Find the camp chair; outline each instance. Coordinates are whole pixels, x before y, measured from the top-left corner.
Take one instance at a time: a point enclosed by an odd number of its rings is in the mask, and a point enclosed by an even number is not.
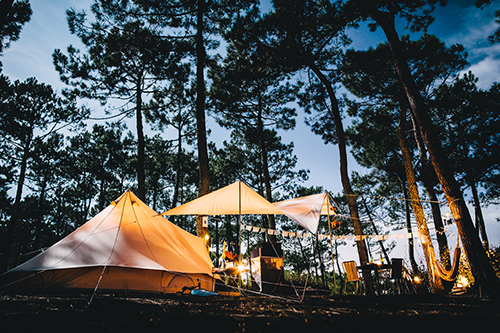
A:
[[[402,279],[403,267],[403,259],[401,258],[392,258],[391,261],[392,266],[391,271],[391,279],[398,280]]]
[[[347,290],[347,283],[350,282],[354,282],[355,286],[355,291],[357,295],[359,289],[359,294],[361,294],[362,288],[362,281],[359,276],[355,261],[345,261],[347,262],[343,262],[344,267],[347,277],[345,283],[344,290],[344,294]]]
[[[403,264],[403,258],[391,258],[391,262],[392,266],[390,279],[394,280],[396,284],[398,293],[401,294],[405,291],[403,290],[406,289],[408,293],[415,293],[417,292],[412,282],[410,275],[407,270]]]

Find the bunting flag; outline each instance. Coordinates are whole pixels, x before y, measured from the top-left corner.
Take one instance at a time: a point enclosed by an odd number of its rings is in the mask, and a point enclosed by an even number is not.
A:
[[[378,235],[332,235],[332,239],[337,240],[350,240],[359,241],[363,240],[367,238],[374,239],[381,241],[390,239],[394,240],[399,239],[412,238],[420,238],[424,237],[417,231],[411,232],[404,231],[390,234]],[[316,234],[310,233],[300,232],[296,232],[281,230],[276,230],[267,228],[257,227],[246,225],[242,225],[242,229],[250,232],[259,233],[265,233],[271,235],[279,235],[284,237],[295,238],[293,237],[302,238],[307,237]],[[330,238],[330,235],[326,234],[318,234],[318,239],[321,240]]]

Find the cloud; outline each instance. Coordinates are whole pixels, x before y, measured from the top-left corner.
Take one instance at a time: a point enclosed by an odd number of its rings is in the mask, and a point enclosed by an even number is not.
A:
[[[481,61],[471,66],[467,69],[461,72],[462,75],[470,71],[478,78],[477,86],[482,89],[488,90],[494,82],[499,82],[500,74],[500,59],[491,57],[487,57]]]
[[[460,11],[454,12],[451,19],[445,20],[441,19],[438,27],[446,31],[443,38],[447,45],[460,44],[464,46],[468,54],[468,60],[471,66],[460,73],[463,74],[472,71],[479,80],[477,85],[483,89],[489,89],[493,82],[498,82],[500,77],[500,44],[491,44],[488,40],[488,36],[492,35],[499,26],[495,21],[494,13],[495,9],[490,6],[482,10],[477,9],[473,6],[466,8],[460,8]],[[456,22],[455,30],[450,29]]]

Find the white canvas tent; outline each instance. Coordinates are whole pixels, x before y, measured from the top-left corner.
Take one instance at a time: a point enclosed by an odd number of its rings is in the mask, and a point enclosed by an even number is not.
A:
[[[72,233],[37,256],[4,274],[0,285],[6,289],[87,289],[126,290],[161,293],[174,293],[182,290],[183,286],[192,287],[197,285],[208,290],[214,290],[214,282],[212,272],[213,266],[203,240],[177,227],[138,199],[131,191],[127,191],[96,216]]]

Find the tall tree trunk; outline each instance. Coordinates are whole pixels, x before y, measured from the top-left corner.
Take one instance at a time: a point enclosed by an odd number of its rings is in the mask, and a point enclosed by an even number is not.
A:
[[[394,18],[377,11],[370,14],[372,17],[383,29],[390,47],[396,72],[402,84],[408,99],[411,111],[419,128],[429,153],[430,159],[439,180],[458,229],[464,249],[468,257],[472,272],[479,285],[483,287],[485,292],[490,293],[496,297],[500,297],[500,282],[496,275],[477,234],[471,217],[459,186],[449,165],[448,159],[436,134],[429,114],[416,86],[402,52],[401,44],[394,25]]]
[[[363,196],[362,201],[363,205],[367,214],[371,225],[376,236],[377,235],[378,236],[379,235],[378,230],[372,218],[371,213],[367,205],[365,198]],[[381,249],[382,252],[387,262],[390,263],[390,259],[387,252],[385,248],[382,240],[377,240]]]
[[[325,286],[326,284],[326,274],[322,256],[320,251],[319,250],[319,237],[317,233],[316,236],[316,240],[315,238],[316,244],[316,252],[318,256],[318,259],[320,267],[322,281]]]
[[[405,204],[406,226],[407,231],[411,237],[408,237],[408,245],[410,265],[411,265],[414,276],[420,275],[419,269],[415,259],[414,240],[412,233],[411,220],[410,203],[410,199],[407,191],[406,182],[406,176],[405,181],[401,181],[403,196],[405,200]]]
[[[269,168],[268,156],[266,147],[264,127],[262,119],[262,109],[261,96],[259,93],[258,100],[258,109],[257,128],[258,142],[262,164],[263,179],[264,181],[265,196],[267,201],[272,202],[272,192]],[[269,214],[267,221],[267,228],[274,230],[276,229],[275,220],[275,215]],[[267,235],[270,242],[275,243],[276,241],[276,235]]]
[[[98,205],[98,210],[101,211],[106,207],[105,204],[106,199],[105,197],[105,193],[106,183],[103,177],[100,182],[99,194]],[[103,170],[102,174],[104,177],[104,167]]]
[[[182,147],[182,126],[177,127],[178,143],[175,165],[175,175],[174,192],[171,206],[176,207],[178,203],[179,199],[179,191],[181,180],[181,169]],[[175,217],[173,216],[171,217],[170,217],[173,223],[175,221]]]
[[[11,258],[11,249],[13,242],[13,236],[18,223],[19,209],[22,197],[22,193],[27,169],[27,162],[29,157],[33,136],[32,131],[28,136],[24,147],[21,161],[19,178],[18,180],[15,199],[12,209],[11,217],[7,224],[6,231],[3,238],[1,249],[0,273],[6,271],[9,267],[9,262]]]
[[[267,201],[272,202],[272,193],[270,180],[269,167],[268,162],[267,149],[265,148],[265,144],[262,139],[259,139],[259,143],[261,152],[261,156],[263,165],[264,180],[265,188],[265,196]],[[267,222],[268,220],[268,228],[274,230],[276,229],[275,220],[275,215],[267,215],[268,217]],[[268,238],[270,242],[275,243],[276,241],[276,236],[268,234]]]
[[[344,279],[341,273],[341,269],[339,261],[338,246],[337,241],[336,239],[334,243],[335,245],[335,259],[337,267],[337,271],[339,272],[339,286],[342,294],[342,287],[344,284]],[[335,284],[335,291],[337,290],[337,286]]]
[[[306,263],[310,262],[310,258],[309,260],[306,254],[303,246],[300,239],[301,238],[295,237],[299,245],[299,248],[303,259],[305,263]],[[310,265],[306,265],[306,267],[308,275],[311,275],[310,269]]]
[[[431,210],[435,227],[440,256],[441,263],[445,269],[449,270],[451,267],[450,253],[447,239],[441,214],[441,212],[435,191],[431,180],[433,176],[431,166],[428,161],[426,149],[418,128],[412,116],[412,121],[414,129],[414,135],[419,151],[422,168],[422,178],[427,195],[430,201]],[[401,105],[407,105],[404,101]]]
[[[444,289],[441,280],[435,272],[434,259],[434,250],[420,199],[409,149],[408,149],[405,136],[406,131],[405,127],[406,119],[406,108],[400,107],[399,139],[405,170],[412,206],[420,235],[423,251],[427,266],[429,282],[432,293],[443,293]]]
[[[47,183],[44,179],[44,181],[42,181],[40,194],[38,200],[38,204],[37,215],[35,221],[35,236],[33,244],[33,250],[37,250],[41,248],[41,241],[42,225],[43,217],[45,213],[44,205]]]
[[[181,169],[182,147],[182,128],[183,127],[179,126],[178,131],[178,143],[176,160],[175,165],[175,171],[176,173],[174,187],[174,193],[172,201],[172,207],[176,207],[178,203],[179,199],[179,191],[181,175]]]
[[[359,212],[355,196],[351,187],[348,173],[346,141],[338,103],[335,93],[331,84],[328,80],[314,63],[310,63],[309,66],[325,87],[329,96],[331,104],[331,109],[330,111],[335,124],[336,129],[340,161],[340,167],[341,179],[343,187],[348,203],[351,218],[354,230],[359,259],[361,264],[367,264],[369,260],[366,244],[362,236],[363,233],[359,217]],[[374,295],[373,285],[370,272],[363,269],[363,278],[368,296],[369,295]]]
[[[137,165],[138,187],[138,196],[141,201],[146,202],[145,170],[145,146],[143,129],[142,118],[142,83],[143,79],[141,74],[137,80],[136,93],[136,121],[138,144],[138,160]]]
[[[489,243],[485,227],[484,220],[481,208],[478,194],[476,186],[474,181],[472,180],[468,182],[472,192],[475,211],[476,229],[481,236],[483,244],[483,246],[487,251],[489,248]]]
[[[205,4],[204,0],[198,0],[197,17],[196,50],[197,63],[196,74],[197,89],[196,112],[197,138],[199,173],[199,197],[208,194],[210,191],[210,183],[209,164],[207,142],[205,107],[205,83],[204,78],[205,56],[205,52],[203,36],[204,25],[203,20],[204,16]],[[197,235],[200,237],[204,238],[208,233],[208,228],[202,226],[202,217],[198,215],[196,219]]]

